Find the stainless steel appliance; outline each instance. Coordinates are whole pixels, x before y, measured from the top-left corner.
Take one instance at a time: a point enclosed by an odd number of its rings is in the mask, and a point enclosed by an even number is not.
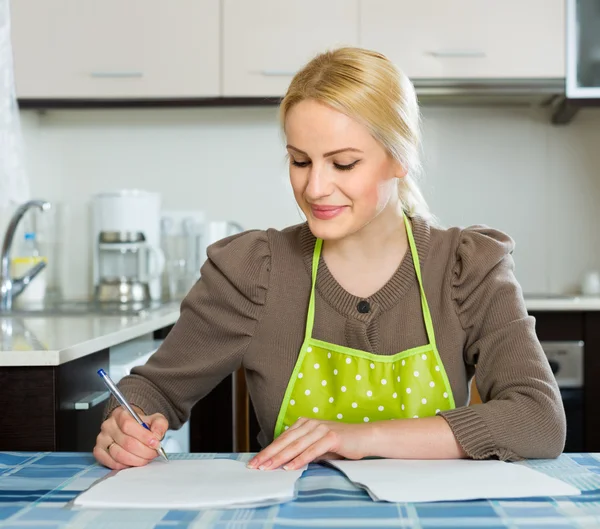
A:
[[[95,302],[119,304],[144,303],[160,299],[160,278],[165,265],[164,255],[160,247],[160,194],[137,190],[121,190],[94,196],[92,203],[93,213],[93,227],[94,254],[93,265]]]
[[[565,409],[567,422],[567,438],[565,452],[584,452],[584,341],[542,341],[541,343],[559,387]]]
[[[100,232],[98,245],[99,255],[99,280],[96,286],[95,293],[96,300],[100,302],[109,302],[116,301],[120,303],[148,302],[151,298],[149,283],[153,278],[148,271],[148,250],[143,232]]]

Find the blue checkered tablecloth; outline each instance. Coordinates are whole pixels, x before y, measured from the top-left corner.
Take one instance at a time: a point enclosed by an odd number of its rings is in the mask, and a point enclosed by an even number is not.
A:
[[[75,453],[44,453],[0,452],[0,529],[30,528],[65,529],[190,529],[199,528],[238,529],[269,529],[315,527],[322,528],[422,528],[433,529],[462,528],[559,529],[577,527],[600,528],[600,454],[568,454],[556,460],[525,462],[530,466],[574,484],[584,491],[582,495],[570,498],[555,498],[547,497],[528,500],[476,501],[409,504],[395,504],[372,501],[365,492],[351,483],[338,471],[321,465],[311,465],[299,481],[297,499],[286,504],[254,509],[190,511],[160,510],[79,510],[71,508],[69,502],[109,471],[96,464],[91,454]],[[215,458],[248,459],[249,454],[179,454],[174,457],[181,459]]]

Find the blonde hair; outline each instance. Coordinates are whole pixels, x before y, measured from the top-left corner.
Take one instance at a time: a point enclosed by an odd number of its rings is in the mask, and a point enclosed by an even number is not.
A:
[[[416,181],[421,172],[420,150],[421,140],[419,108],[414,88],[408,77],[399,70],[382,54],[366,49],[351,47],[344,47],[317,55],[295,75],[280,106],[280,123],[285,129],[285,118],[290,109],[299,102],[309,99],[318,101],[335,109],[364,124],[375,139],[379,141],[392,157],[400,163],[406,172],[405,176],[399,179],[399,198],[403,209],[410,217],[418,215],[428,219],[433,218]]]

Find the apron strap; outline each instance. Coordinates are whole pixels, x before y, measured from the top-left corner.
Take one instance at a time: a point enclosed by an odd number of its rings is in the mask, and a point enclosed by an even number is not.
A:
[[[403,213],[403,216],[414,266],[419,285],[422,308],[424,320],[429,341],[431,345],[436,346],[433,324],[424,289],[422,280],[420,262],[414,238],[411,224],[407,215]]]
[[[322,239],[317,239],[315,245],[312,262],[311,289],[305,335],[305,340],[311,339],[314,322],[315,310],[315,291],[318,267],[321,253],[322,243],[323,243]]]

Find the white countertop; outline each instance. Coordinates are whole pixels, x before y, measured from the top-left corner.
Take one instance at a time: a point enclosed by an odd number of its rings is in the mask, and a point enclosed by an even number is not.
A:
[[[0,317],[0,366],[56,366],[142,336],[175,323],[179,317],[180,303],[171,303],[138,316],[104,316],[95,314],[70,316],[25,316]]]
[[[600,296],[587,296],[549,295],[525,295],[525,300],[527,311],[600,311]]]
[[[175,323],[179,317],[180,303],[170,303],[139,316],[103,316],[99,315],[34,317],[0,317],[0,366],[56,366],[142,336]],[[600,297],[549,295],[525,295],[527,311],[600,311]]]

